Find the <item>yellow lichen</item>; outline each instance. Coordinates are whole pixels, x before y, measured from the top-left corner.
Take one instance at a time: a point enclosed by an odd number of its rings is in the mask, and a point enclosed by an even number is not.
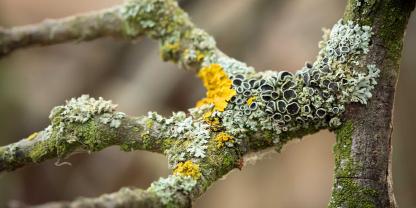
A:
[[[161,49],[160,47],[161,52],[160,54],[162,59],[165,60],[171,60],[175,62],[177,61],[177,56],[179,56],[179,52],[181,51],[181,46],[179,42],[165,42],[167,43],[163,43]]]
[[[256,97],[254,96],[252,97],[250,97],[247,101],[247,105],[250,106],[256,99]]]
[[[220,133],[215,137],[215,141],[217,142],[217,147],[223,147],[225,142],[229,142],[233,143],[234,141],[233,137],[230,135],[226,133],[222,132]]]
[[[201,62],[204,58],[205,57],[203,53],[199,51],[197,51],[197,55],[196,60],[199,62]]]
[[[198,179],[201,175],[198,165],[193,163],[193,162],[189,160],[185,162],[180,162],[176,167],[174,171],[174,173],[175,175],[190,176],[195,179]]]
[[[217,131],[221,128],[221,124],[219,118],[217,117],[211,117],[213,112],[211,111],[209,111],[205,113],[204,112],[203,117],[204,121],[209,124],[211,128],[213,131]]]
[[[180,50],[180,46],[179,42],[174,42],[176,43],[167,43],[165,46],[167,50],[172,52],[175,53],[179,51]]]
[[[232,82],[219,64],[212,64],[203,68],[199,71],[198,76],[202,79],[204,86],[207,90],[206,97],[201,100],[197,102],[197,107],[207,104],[214,104],[214,110],[220,111],[224,111],[227,105],[229,100],[236,94],[235,90],[231,88],[232,86]]]
[[[35,132],[33,133],[27,137],[27,140],[31,141],[32,139],[33,141],[34,137],[35,139],[38,134],[38,132]]]

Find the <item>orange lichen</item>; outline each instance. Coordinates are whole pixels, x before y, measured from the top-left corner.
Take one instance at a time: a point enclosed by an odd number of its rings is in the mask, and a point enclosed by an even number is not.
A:
[[[195,179],[198,179],[201,175],[198,165],[189,160],[185,162],[180,162],[176,167],[174,171],[174,173],[175,175],[190,176]]]
[[[235,90],[231,88],[232,86],[232,82],[219,64],[212,64],[208,66],[203,68],[199,71],[198,76],[202,79],[204,86],[207,90],[206,97],[197,102],[197,107],[207,104],[214,104],[214,110],[220,111],[224,111],[227,105],[229,100],[236,94]]]
[[[215,141],[217,142],[217,147],[223,147],[225,142],[229,142],[233,143],[234,141],[233,137],[230,135],[226,133],[222,132],[220,133],[215,137]]]

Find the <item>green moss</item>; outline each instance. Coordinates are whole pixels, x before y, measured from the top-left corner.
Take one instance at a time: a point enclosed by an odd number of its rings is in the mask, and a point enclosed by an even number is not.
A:
[[[349,0],[346,7],[343,18],[345,22],[350,20],[353,21],[357,24],[364,25],[373,25],[371,24],[374,20],[373,9],[377,4],[378,0]]]
[[[56,149],[55,140],[48,140],[44,142],[39,142],[35,144],[31,150],[32,151],[29,151],[28,155],[34,163],[37,163],[42,161],[46,158],[48,158],[53,157],[56,153],[57,152]]]
[[[354,129],[352,121],[348,121],[339,128],[336,132],[336,143],[333,148],[335,159],[335,180],[329,207],[359,207],[368,208],[375,207],[375,204],[373,200],[377,193],[376,191],[359,185],[354,179],[356,171],[360,168],[360,164],[354,161],[351,156],[352,138],[352,134]]]
[[[379,35],[383,41],[383,45],[388,49],[388,55],[393,62],[398,65],[400,60],[403,42],[403,38],[405,29],[407,25],[409,15],[413,8],[411,1],[397,1],[391,0],[385,3],[384,3],[380,10],[380,20],[384,24],[380,24],[380,28]]]
[[[173,138],[166,138],[168,139],[163,139],[161,146],[161,149],[164,150],[171,148],[173,146],[177,146],[179,142],[179,141]]]
[[[117,139],[117,135],[116,131],[111,130],[107,125],[102,124],[97,120],[91,120],[86,123],[82,124],[75,123],[67,125],[73,125],[67,129],[71,129],[74,132],[68,132],[68,136],[74,136],[74,140],[76,138],[77,142],[81,143],[82,146],[86,146],[86,149],[93,151],[98,151],[103,149],[114,144]]]
[[[227,154],[225,155],[224,156],[222,161],[222,165],[228,169],[228,168],[233,167],[235,166],[236,162],[236,158],[228,154]]]
[[[368,0],[364,1],[360,0],[349,0],[347,6],[347,8],[344,14],[344,20],[350,20],[362,25],[370,25],[377,30],[376,36],[381,38],[383,46],[387,48],[389,58],[393,61],[393,63],[399,64],[402,49],[404,32],[407,25],[408,19],[409,16],[414,7],[414,2],[410,1],[402,1],[390,0],[386,1]],[[363,2],[362,6],[357,6],[357,1]]]
[[[354,172],[353,166],[353,162],[351,158],[352,135],[353,131],[353,125],[351,121],[346,122],[342,127],[337,130],[336,131],[336,144],[335,144],[333,149],[335,160],[335,171],[337,176],[347,177],[347,176],[351,175],[352,172]]]

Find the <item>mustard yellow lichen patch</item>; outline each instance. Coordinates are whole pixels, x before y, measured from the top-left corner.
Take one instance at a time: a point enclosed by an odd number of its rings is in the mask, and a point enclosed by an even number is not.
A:
[[[229,142],[233,143],[234,141],[233,137],[230,135],[226,133],[222,132],[220,133],[215,137],[215,141],[217,142],[217,147],[223,147],[225,142]]]
[[[203,120],[210,125],[210,126],[213,131],[217,131],[221,128],[221,124],[219,118],[215,117],[211,117],[211,116],[213,112],[211,111],[209,111],[203,114]]]
[[[256,97],[254,96],[252,97],[250,97],[247,101],[247,105],[250,106],[256,99]]]
[[[198,165],[193,163],[193,162],[189,160],[185,162],[180,162],[176,167],[174,171],[174,173],[175,175],[190,176],[195,179],[198,179],[201,175]]]
[[[224,111],[228,103],[227,102],[236,94],[235,90],[231,88],[232,82],[219,64],[212,64],[203,68],[199,71],[198,76],[202,79],[204,86],[207,90],[206,97],[201,100],[197,102],[197,107],[201,106],[205,104],[214,104],[214,110],[220,111]]]
[[[33,141],[34,137],[35,139],[38,134],[38,132],[35,132],[33,133],[27,137],[27,140],[31,141],[32,139]]]

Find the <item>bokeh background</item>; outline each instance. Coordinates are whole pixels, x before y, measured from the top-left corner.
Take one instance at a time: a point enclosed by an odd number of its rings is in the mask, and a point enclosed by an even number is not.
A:
[[[119,109],[131,115],[141,115],[152,109],[168,116],[170,112],[188,109],[200,98],[204,96],[204,90],[194,74],[180,70],[172,63],[165,63],[160,60],[156,41],[141,39],[133,43],[105,38],[87,43],[71,43],[41,48],[37,47],[18,51],[0,61],[0,145],[11,143],[47,126],[49,112],[54,106],[63,104],[66,99],[84,94],[110,99],[119,104]],[[248,63],[258,69],[288,70],[293,71],[302,67],[305,61],[313,61],[318,51],[317,44],[322,35],[321,27],[330,27],[341,17],[346,1],[317,0],[193,0],[181,3],[197,25],[214,35],[220,48],[230,55]],[[245,166],[242,171],[233,171],[223,180],[219,181],[202,197],[196,201],[195,206],[204,208],[215,207],[229,208],[276,207],[326,207],[330,196],[334,160],[331,153],[335,135],[327,131],[322,132],[288,144],[281,154],[269,154],[255,164]],[[122,152],[115,146],[98,153],[75,155],[66,160],[73,166],[54,166],[55,160],[24,168],[14,172],[0,175],[0,207],[4,207],[9,200],[17,200],[32,204],[36,204],[59,200],[70,200],[80,196],[94,197],[103,193],[114,192],[124,186],[148,187],[153,180],[168,175],[167,160],[160,155],[138,151],[128,153]],[[416,15],[414,14],[409,24],[404,49],[395,110],[393,148],[394,189],[400,207],[416,207],[416,141],[414,132],[416,113],[416,97],[414,93],[416,88]],[[56,18],[120,4],[123,0],[0,0],[0,25],[11,26],[35,23],[46,18]]]

